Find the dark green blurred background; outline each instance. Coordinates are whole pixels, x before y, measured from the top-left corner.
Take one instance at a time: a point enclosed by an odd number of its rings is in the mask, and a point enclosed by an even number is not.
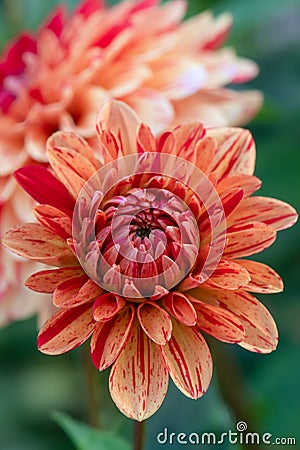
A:
[[[197,401],[188,400],[171,385],[166,399],[159,412],[148,421],[146,449],[153,450],[163,447],[156,443],[156,435],[166,427],[171,431],[182,432],[226,431],[230,428],[235,429],[236,419],[245,420],[254,432],[271,432],[274,436],[295,437],[298,442],[296,448],[300,449],[300,309],[299,292],[300,270],[300,227],[298,223],[290,231],[280,232],[276,243],[258,258],[281,273],[285,283],[285,290],[282,294],[260,297],[275,317],[280,333],[279,349],[271,355],[252,354],[235,346],[210,342],[214,354],[216,368],[211,386],[205,397]],[[287,201],[300,210],[300,0],[223,0],[209,1],[189,0],[189,15],[194,14],[208,7],[216,12],[229,11],[235,16],[234,26],[228,42],[234,46],[240,55],[255,59],[261,67],[260,75],[249,86],[260,89],[265,93],[265,104],[260,114],[249,126],[254,135],[258,150],[256,175],[264,181],[260,193]],[[57,410],[65,411],[81,420],[86,420],[86,389],[82,373],[78,370],[82,356],[80,350],[59,357],[48,357],[37,352],[35,341],[37,333],[35,319],[9,325],[0,331],[0,450],[66,450],[75,448],[49,416],[50,411]],[[2,46],[21,29],[34,28],[57,2],[49,0],[2,0],[0,4],[0,41]],[[132,424],[117,411],[108,396],[106,386],[107,374],[100,374],[103,384],[100,402],[106,411],[103,423],[107,428],[115,428],[125,435],[130,435]],[[223,449],[238,449],[237,445],[222,444]],[[166,445],[162,448],[181,449],[181,445]],[[68,5],[73,6],[78,2],[69,0]],[[197,448],[186,444],[185,448]]]

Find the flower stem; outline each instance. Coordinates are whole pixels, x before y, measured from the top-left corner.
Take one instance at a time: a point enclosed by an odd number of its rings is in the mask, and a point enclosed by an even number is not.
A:
[[[139,422],[135,421],[134,423],[133,436],[133,450],[142,450],[144,445],[145,437],[145,431],[146,421]]]
[[[98,384],[97,370],[93,365],[91,361],[90,356],[89,345],[86,343],[83,347],[83,365],[84,379],[87,401],[87,409],[88,423],[92,426],[98,428],[100,427],[99,412],[99,393]]]

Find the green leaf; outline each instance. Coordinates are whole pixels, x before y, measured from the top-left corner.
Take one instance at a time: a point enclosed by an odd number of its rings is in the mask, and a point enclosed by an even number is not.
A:
[[[91,427],[73,419],[67,414],[55,411],[51,413],[51,416],[54,420],[66,433],[74,444],[77,450],[131,450],[131,445],[126,440],[110,431],[100,430]]]

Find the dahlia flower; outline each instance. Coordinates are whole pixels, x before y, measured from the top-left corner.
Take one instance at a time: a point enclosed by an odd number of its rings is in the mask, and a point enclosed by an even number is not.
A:
[[[290,226],[298,219],[295,210],[284,202],[270,198],[252,195],[260,186],[260,181],[253,175],[255,160],[255,146],[249,131],[237,128],[207,128],[199,123],[177,126],[155,138],[151,131],[125,103],[113,101],[104,106],[97,121],[98,153],[94,152],[86,141],[74,132],[56,132],[47,141],[47,153],[51,167],[30,166],[19,169],[15,175],[19,184],[39,203],[33,210],[38,223],[28,223],[14,227],[5,234],[3,244],[18,255],[53,267],[34,273],[25,282],[32,291],[52,294],[53,304],[59,309],[41,328],[38,338],[38,347],[42,352],[52,355],[64,353],[80,345],[90,337],[91,358],[97,369],[102,370],[112,366],[109,381],[111,396],[118,407],[126,416],[141,421],[152,415],[160,406],[166,394],[169,376],[186,396],[195,399],[204,394],[209,385],[212,373],[211,355],[202,333],[207,333],[224,342],[236,343],[248,350],[261,353],[271,352],[276,348],[278,337],[275,323],[267,309],[254,297],[252,293],[274,293],[283,290],[282,280],[276,272],[264,264],[244,258],[264,250],[276,240],[276,231]]]
[[[208,125],[229,125],[240,124],[252,118],[261,104],[261,95],[256,91],[238,92],[224,87],[228,84],[242,83],[257,75],[257,66],[251,61],[237,57],[233,49],[221,47],[229,31],[231,24],[231,15],[224,14],[215,19],[208,11],[183,22],[187,2],[179,0],[160,5],[158,0],[127,1],[109,9],[102,0],[85,0],[79,4],[72,14],[67,15],[62,5],[57,8],[36,33],[24,33],[8,46],[0,61],[0,158],[2,162],[0,169],[0,200],[3,204],[2,217],[7,216],[11,218],[11,226],[28,218],[32,205],[10,177],[13,171],[32,162],[40,164],[48,162],[45,147],[46,139],[57,130],[75,130],[92,143],[95,138],[94,124],[96,113],[104,102],[111,98],[117,98],[127,103],[157,132],[171,124],[191,120],[200,120]],[[19,285],[18,267],[8,255],[5,260],[0,254],[0,273],[5,274],[0,292],[1,298],[10,299],[11,311],[4,309],[4,302],[0,302],[0,316],[14,319],[18,310],[18,318],[22,317],[22,310],[12,303],[13,293]],[[36,299],[37,309],[41,304],[40,299]],[[23,317],[27,316],[29,312],[24,310]],[[17,215],[18,220],[14,222],[13,215]],[[23,208],[16,207],[21,201]]]

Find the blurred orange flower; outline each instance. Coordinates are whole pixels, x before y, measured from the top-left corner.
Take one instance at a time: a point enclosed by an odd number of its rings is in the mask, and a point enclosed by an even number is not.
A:
[[[254,116],[261,104],[261,94],[256,91],[237,92],[223,87],[229,84],[242,83],[256,76],[258,70],[256,64],[251,61],[237,57],[233,49],[221,47],[229,31],[231,24],[231,15],[224,14],[215,19],[208,11],[183,22],[186,8],[185,0],[178,0],[162,5],[156,0],[127,1],[109,9],[101,0],[85,0],[79,4],[72,14],[66,15],[64,5],[58,7],[35,34],[24,33],[8,45],[0,62],[0,175],[1,202],[3,206],[2,217],[6,216],[11,219],[11,224],[28,219],[32,205],[11,178],[13,170],[33,162],[41,164],[46,163],[45,140],[56,130],[75,130],[91,142],[95,139],[94,123],[97,111],[110,98],[120,99],[129,104],[157,134],[171,124],[197,119],[207,125],[233,125],[245,123]],[[7,300],[18,285],[17,266],[9,260],[10,272],[3,279],[0,295]],[[0,324],[16,318],[13,304],[0,302]],[[6,260],[1,256],[0,271],[6,274]],[[18,308],[18,318],[23,316]],[[29,312],[24,310],[24,318]],[[17,206],[23,204],[22,210]]]

